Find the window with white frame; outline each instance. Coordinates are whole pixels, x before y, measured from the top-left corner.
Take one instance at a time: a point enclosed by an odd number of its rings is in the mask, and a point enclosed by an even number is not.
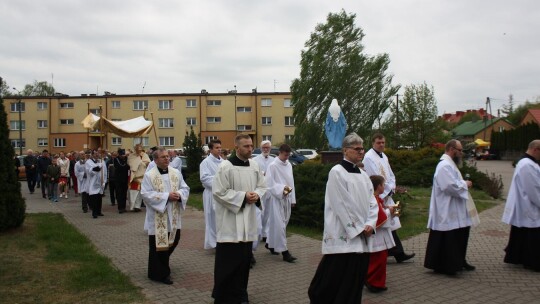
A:
[[[48,126],[48,121],[46,120],[38,120],[37,123],[38,128],[47,128]]]
[[[499,132],[501,132],[505,131],[505,127],[503,126],[499,126]]]
[[[291,100],[289,99],[284,99],[284,107],[287,108],[291,107]]]
[[[272,117],[262,117],[262,125],[271,125],[272,123]]]
[[[191,126],[196,125],[197,121],[195,117],[187,117],[186,120],[186,125],[187,125]]]
[[[99,112],[101,111],[98,109],[90,109],[90,113],[91,113],[98,116],[101,114]]]
[[[207,117],[207,123],[220,123],[221,121],[221,117]]]
[[[20,120],[14,120],[10,121],[10,130],[25,130],[25,122],[24,120],[18,121]]]
[[[168,110],[173,109],[172,104],[172,100],[159,100],[158,103],[158,109],[161,110]]]
[[[65,147],[66,145],[66,139],[64,138],[54,138],[54,147]]]
[[[205,144],[207,144],[211,142],[209,141],[216,140],[218,139],[218,136],[206,136],[205,139]]]
[[[48,106],[49,105],[45,102],[38,102],[37,105],[38,112],[39,111],[47,110]]]
[[[238,131],[247,131],[252,130],[252,126],[250,125],[238,125],[237,128]]]
[[[21,139],[23,140],[21,141],[18,139],[12,139],[11,142],[12,147],[15,148],[24,148],[26,147],[25,143],[25,139]]]
[[[268,98],[262,98],[261,101],[261,106],[264,107],[271,107],[272,105],[272,99]]]
[[[112,104],[112,108],[115,109],[119,109],[121,108],[121,104],[119,100],[116,100],[111,102]]]
[[[37,143],[38,146],[40,147],[44,147],[48,146],[48,138],[38,138]]]
[[[135,137],[133,141],[134,145],[140,144],[145,147],[147,147],[149,144],[149,138],[147,137],[141,137],[143,138],[137,137],[136,139]]]
[[[262,135],[262,140],[264,141],[269,140],[267,141],[272,141],[272,135]]]
[[[221,106],[221,100],[207,100],[207,105],[210,106]]]
[[[60,119],[60,125],[73,125],[74,123],[74,119]]]
[[[285,141],[288,142],[292,141],[293,137],[293,135],[285,135]]]
[[[74,108],[74,103],[72,102],[62,102],[64,103],[60,103],[59,106],[62,109],[70,109]]]
[[[15,102],[10,104],[10,111],[13,112],[19,112],[19,103],[17,102]],[[20,104],[20,110],[21,112],[25,112],[25,104],[26,103],[22,102]]]
[[[142,111],[143,110],[148,109],[148,101],[146,100],[134,100],[133,103],[133,110],[138,110]]]
[[[111,140],[111,144],[114,145],[118,145],[116,146],[122,145],[122,138],[120,137],[112,137]]]
[[[237,107],[237,112],[252,112],[252,107]]]
[[[196,107],[197,105],[197,103],[195,99],[187,99],[186,102],[186,107]]]
[[[159,137],[159,145],[162,146],[174,146],[174,137],[170,136],[171,137]]]
[[[290,116],[285,116],[285,126],[294,126],[294,117]]]
[[[159,118],[159,128],[173,128],[174,126],[174,119],[172,118]]]

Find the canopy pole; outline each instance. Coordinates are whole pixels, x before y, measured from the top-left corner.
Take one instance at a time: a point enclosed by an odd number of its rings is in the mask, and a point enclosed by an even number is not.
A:
[[[155,125],[153,112],[150,112],[153,125],[154,134],[156,142],[156,146],[159,146],[159,142],[158,140],[157,133]]]

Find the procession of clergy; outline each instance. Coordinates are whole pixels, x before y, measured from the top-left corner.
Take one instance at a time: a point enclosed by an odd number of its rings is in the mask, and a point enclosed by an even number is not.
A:
[[[292,150],[287,144],[280,145],[278,157],[269,156],[271,142],[261,142],[261,154],[252,159],[253,143],[250,135],[240,134],[235,139],[235,155],[227,159],[221,158],[221,142],[215,139],[209,143],[209,154],[200,165],[200,179],[205,189],[203,195],[205,219],[204,249],[215,250],[214,287],[212,293],[215,303],[249,303],[247,290],[250,270],[256,262],[253,256],[260,240],[265,241],[265,247],[272,254],[281,255],[284,262],[294,263],[296,259],[287,248],[286,227],[296,202],[296,196],[291,163],[287,160]],[[385,140],[382,134],[372,136],[372,149],[364,155],[364,140],[354,133],[345,136],[342,144],[343,160],[331,169],[326,187],[322,252],[323,256],[307,292],[311,303],[360,303],[364,285],[373,293],[386,291],[386,259],[390,254],[399,263],[413,258],[414,254],[406,254],[396,233],[400,226],[399,211],[392,198],[396,187],[395,178],[384,151]],[[462,144],[457,140],[449,140],[435,172],[428,221],[429,235],[424,266],[438,273],[453,275],[462,270],[472,271],[476,268],[465,261],[470,228],[479,224],[479,218],[468,190],[472,185],[471,181],[463,179],[458,167],[462,157]],[[153,165],[146,168],[140,186],[140,194],[147,208],[144,228],[149,234],[149,251],[148,278],[167,284],[173,284],[168,259],[180,241],[181,212],[185,207],[190,191],[180,171],[170,166],[170,158],[165,148],[157,148],[153,153]],[[502,221],[512,225],[504,262],[522,265],[540,272],[540,263],[536,256],[540,248],[540,170],[538,164],[540,157],[540,140],[534,140],[529,146],[525,155],[517,164]],[[91,179],[101,171],[90,168]]]

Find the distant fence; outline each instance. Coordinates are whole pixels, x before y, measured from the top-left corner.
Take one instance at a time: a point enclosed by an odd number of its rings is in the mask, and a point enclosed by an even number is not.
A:
[[[501,132],[493,132],[491,138],[491,145],[490,149],[499,152],[501,159],[512,160],[518,159],[520,155],[525,152],[529,143],[533,140],[540,139],[540,126],[535,123],[528,123],[528,124],[520,126],[514,129]]]

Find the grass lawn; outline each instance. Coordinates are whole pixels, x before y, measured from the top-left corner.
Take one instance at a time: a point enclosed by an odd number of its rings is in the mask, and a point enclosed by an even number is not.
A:
[[[44,213],[40,214],[27,214],[24,224],[20,228],[0,233],[0,291],[0,303],[148,303],[140,289],[132,284],[128,277],[115,268],[109,259],[99,254],[91,242],[64,219],[61,214]]]

